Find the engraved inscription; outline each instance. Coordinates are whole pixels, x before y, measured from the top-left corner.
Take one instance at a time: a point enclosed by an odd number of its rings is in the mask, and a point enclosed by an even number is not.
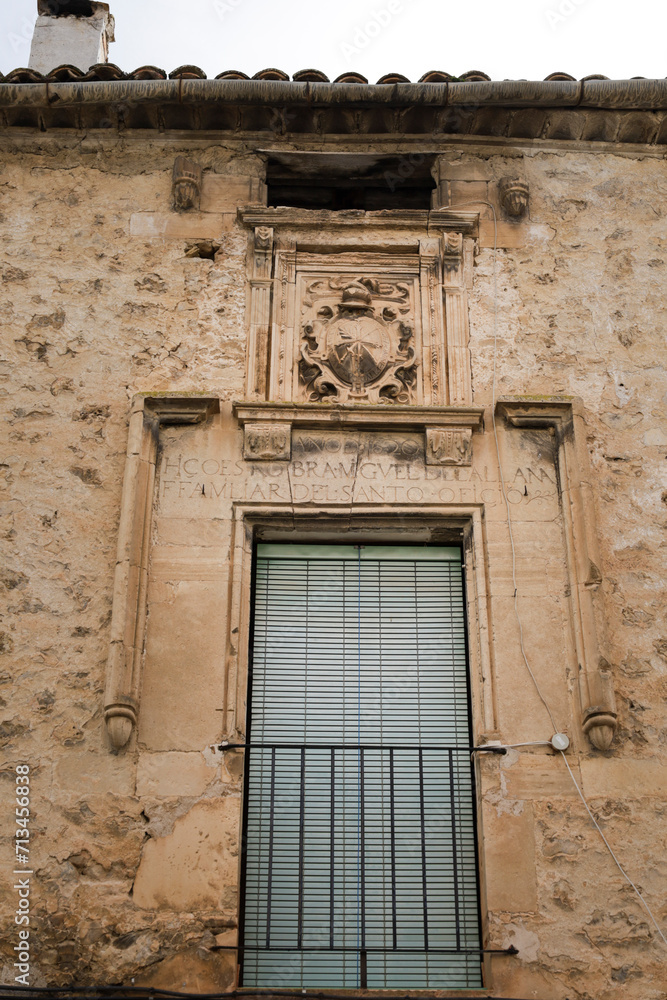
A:
[[[163,512],[180,511],[184,505],[192,516],[219,516],[226,505],[235,503],[320,504],[349,506],[355,504],[422,505],[426,504],[483,505],[503,516],[504,503],[496,466],[480,460],[474,465],[427,464],[425,459],[424,436],[412,433],[385,434],[374,432],[345,433],[304,431],[294,433],[291,458],[248,456],[245,461],[221,460],[210,455],[193,456],[165,454],[161,464],[160,502]],[[505,491],[509,505],[540,511],[551,517],[558,502],[554,468],[522,466],[506,470]]]

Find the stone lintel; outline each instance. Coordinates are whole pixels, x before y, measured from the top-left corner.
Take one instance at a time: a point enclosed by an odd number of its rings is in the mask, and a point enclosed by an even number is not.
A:
[[[266,208],[252,206],[238,209],[238,220],[245,226],[252,228],[263,226],[268,227],[310,228],[320,230],[330,230],[356,228],[426,229],[431,228],[454,231],[468,235],[476,235],[479,223],[479,211],[459,211],[455,209],[413,210],[387,210],[368,212],[361,210],[340,211],[297,209],[288,207]]]

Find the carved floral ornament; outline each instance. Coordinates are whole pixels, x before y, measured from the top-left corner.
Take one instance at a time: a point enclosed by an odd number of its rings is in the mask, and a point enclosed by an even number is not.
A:
[[[409,403],[413,401],[417,361],[413,340],[414,330],[408,319],[410,314],[409,289],[404,283],[367,278],[334,278],[314,281],[308,286],[305,301],[307,320],[303,323],[299,367],[300,378],[308,401],[387,403]]]

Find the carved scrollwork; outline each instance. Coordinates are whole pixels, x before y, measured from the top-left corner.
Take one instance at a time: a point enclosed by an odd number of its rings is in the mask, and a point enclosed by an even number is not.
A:
[[[413,344],[413,326],[408,322],[410,311],[410,289],[406,283],[367,278],[355,280],[345,277],[322,279],[309,283],[304,300],[306,320],[303,324],[299,368],[300,380],[309,401],[329,400],[338,402],[407,403],[413,402],[417,361]]]

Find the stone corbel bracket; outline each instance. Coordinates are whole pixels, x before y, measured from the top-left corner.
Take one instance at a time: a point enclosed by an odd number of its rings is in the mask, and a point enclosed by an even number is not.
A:
[[[529,193],[529,187],[527,183],[517,178],[509,177],[504,177],[499,181],[498,190],[500,203],[502,207],[508,215],[514,218],[520,218],[526,215],[528,209]]]
[[[134,398],[130,418],[123,486],[113,597],[110,646],[107,667],[104,713],[108,735],[113,749],[118,750],[126,745],[136,725],[138,714],[145,624],[151,525],[159,434],[161,425],[185,425],[201,423],[220,409],[218,397],[193,393],[188,395],[141,395]]]
[[[472,460],[472,434],[483,427],[484,407],[467,406],[358,405],[352,404],[326,405],[319,403],[287,403],[240,401],[233,403],[233,410],[244,431],[244,459],[256,461],[289,461],[291,454],[291,432],[293,428],[317,428],[321,430],[346,428],[383,431],[394,430],[416,431],[424,434],[426,463],[432,465],[470,465]]]
[[[596,750],[607,750],[611,745],[617,724],[613,679],[608,661],[604,654],[604,609],[596,606],[601,602],[600,586],[602,582],[590,482],[591,474],[582,404],[576,399],[560,399],[526,400],[519,397],[498,400],[496,411],[510,427],[543,429],[554,434],[556,439],[555,457],[562,507],[568,571],[570,579],[570,599],[575,647],[578,660],[579,690],[583,730]]]
[[[175,210],[184,211],[200,207],[202,180],[202,168],[198,162],[181,155],[176,158],[173,169],[172,180],[172,194]]]

